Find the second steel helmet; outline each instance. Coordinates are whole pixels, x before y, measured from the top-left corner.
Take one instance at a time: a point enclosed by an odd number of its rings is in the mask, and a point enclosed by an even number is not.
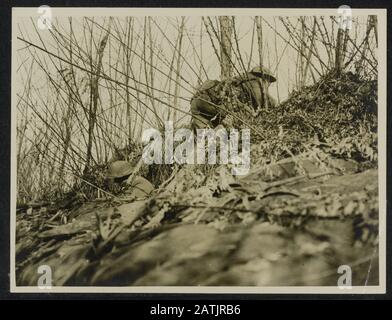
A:
[[[134,168],[133,167],[129,162],[125,161],[116,161],[110,164],[109,163],[108,170],[106,176],[108,178],[120,178],[125,177],[131,174]]]

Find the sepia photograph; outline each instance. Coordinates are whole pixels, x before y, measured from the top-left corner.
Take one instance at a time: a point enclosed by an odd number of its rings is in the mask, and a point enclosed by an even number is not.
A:
[[[11,214],[11,292],[255,293],[385,293],[386,271],[386,9],[357,9],[344,6],[329,9],[93,8],[56,8],[44,5],[36,8],[12,8],[12,129]]]

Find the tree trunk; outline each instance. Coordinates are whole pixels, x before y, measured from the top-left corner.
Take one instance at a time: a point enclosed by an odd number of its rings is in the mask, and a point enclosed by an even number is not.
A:
[[[58,189],[59,192],[62,192],[62,187],[64,184],[64,175],[65,165],[71,140],[71,117],[73,105],[72,93],[70,88],[68,88],[68,108],[65,116],[63,120],[65,133],[64,142],[64,147],[59,170]],[[70,41],[70,48],[69,58],[71,63],[70,68],[70,76],[75,77],[74,71],[72,66],[73,60],[73,53],[72,42]],[[72,31],[72,20],[70,20],[70,28]],[[71,86],[71,83],[68,84]]]
[[[259,58],[259,62],[260,66],[263,66],[263,37],[262,24],[261,17],[256,17],[256,24],[257,34],[258,46]]]
[[[100,43],[98,50],[98,57],[95,71],[91,78],[90,90],[91,94],[91,99],[89,111],[88,141],[87,148],[86,165],[84,171],[84,175],[86,175],[91,167],[92,153],[92,148],[94,136],[93,137],[96,120],[96,116],[98,105],[99,92],[98,87],[99,80],[102,63],[103,53],[107,43],[109,31],[104,37]]]
[[[366,53],[369,48],[369,35],[373,28],[374,28],[376,28],[377,21],[373,19],[377,19],[376,16],[369,16],[367,22],[366,35],[365,33],[364,45],[362,50],[360,59],[358,64],[357,71],[358,73],[362,72],[364,66],[364,62],[366,58]],[[375,36],[376,42],[378,45],[377,30],[375,29],[375,30]]]
[[[259,61],[259,65],[263,67],[263,35],[262,22],[262,18],[258,16],[257,18],[256,16],[256,26],[258,45]],[[268,89],[267,83],[266,82],[259,79],[259,85],[263,95],[263,105],[266,108],[270,107],[269,106],[269,101],[267,93]],[[258,105],[258,109],[257,112],[260,112],[259,108],[263,106]]]
[[[341,73],[343,66],[345,52],[344,51],[344,41],[345,31],[344,29],[339,27],[337,35],[336,45],[335,52],[335,71],[338,75]]]
[[[232,76],[232,64],[231,60],[232,56],[232,37],[233,31],[230,17],[226,16],[219,17],[220,31],[221,31],[220,38],[220,45],[221,67],[221,80],[228,78]]]
[[[308,51],[306,58],[304,70],[302,80],[303,78],[303,81],[302,86],[306,85],[306,81],[308,72],[309,71],[310,63],[312,55],[312,51],[314,46],[316,31],[316,26],[317,20],[316,22],[316,17],[314,17],[313,27],[311,36],[310,43]]]
[[[176,72],[175,92],[174,93],[174,105],[175,107],[173,117],[173,123],[175,124],[177,120],[177,111],[176,109],[179,109],[178,97],[179,95],[179,89],[181,78],[180,80],[181,59],[182,41],[183,37],[183,33],[185,22],[185,17],[182,17],[181,24],[179,29],[178,50]]]
[[[130,47],[132,50],[133,44],[132,46],[131,34],[133,31],[132,22],[132,17],[126,17],[127,24],[126,41],[126,46],[123,47],[125,54],[125,82],[127,86],[126,89],[126,112],[127,116],[128,134],[128,146],[132,145],[133,139],[132,132],[132,125],[131,106],[129,88],[128,88],[130,76],[130,70],[131,66],[130,57]]]

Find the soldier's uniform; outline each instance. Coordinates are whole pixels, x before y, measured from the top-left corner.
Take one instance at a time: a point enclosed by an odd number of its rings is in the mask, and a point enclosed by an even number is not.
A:
[[[254,67],[251,71],[239,76],[222,81],[214,80],[208,80],[201,85],[197,90],[191,101],[192,124],[195,129],[210,127],[214,128],[218,125],[221,124],[227,113],[226,108],[230,107],[234,112],[239,108],[247,108],[252,107],[255,111],[265,106],[273,106],[277,103],[268,95],[267,91],[269,84],[276,81],[276,78],[272,75],[270,71],[265,68],[259,67]]]
[[[146,179],[141,176],[136,176],[132,177],[132,173],[134,168],[129,162],[125,161],[115,161],[109,165],[108,171],[106,175],[110,185],[115,184],[120,189],[122,194],[132,198],[144,198],[150,195],[154,188],[152,184]]]
[[[151,193],[154,189],[153,185],[146,179],[141,176],[135,176],[134,178],[130,177],[125,181],[124,186],[124,193],[128,196],[136,198],[144,198],[150,195]]]
[[[239,81],[239,85],[242,87],[243,91],[246,95],[244,103],[249,102],[255,110],[259,109],[263,107],[272,107],[276,105],[275,101],[268,93],[268,88],[270,84],[276,81],[276,79],[268,69],[263,67],[254,67],[251,71],[244,74],[238,77]]]
[[[222,102],[220,98],[220,94],[221,86],[220,82],[216,80],[206,80],[197,90],[191,101],[191,107],[192,119],[193,125],[195,129],[210,127],[214,127],[219,124],[222,119],[222,110],[218,107],[216,105],[220,106]]]

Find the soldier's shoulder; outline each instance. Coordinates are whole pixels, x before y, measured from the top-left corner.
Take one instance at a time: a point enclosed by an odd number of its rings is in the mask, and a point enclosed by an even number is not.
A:
[[[150,181],[141,176],[137,176],[133,177],[129,177],[126,182],[128,186],[126,193],[133,195],[131,196],[140,197],[144,197],[149,195],[154,189],[154,187]]]
[[[150,181],[141,176],[137,176],[133,177],[131,176],[127,179],[126,184],[127,184],[133,187],[136,186],[141,186],[145,187],[149,189],[152,187],[153,189],[153,186]]]

